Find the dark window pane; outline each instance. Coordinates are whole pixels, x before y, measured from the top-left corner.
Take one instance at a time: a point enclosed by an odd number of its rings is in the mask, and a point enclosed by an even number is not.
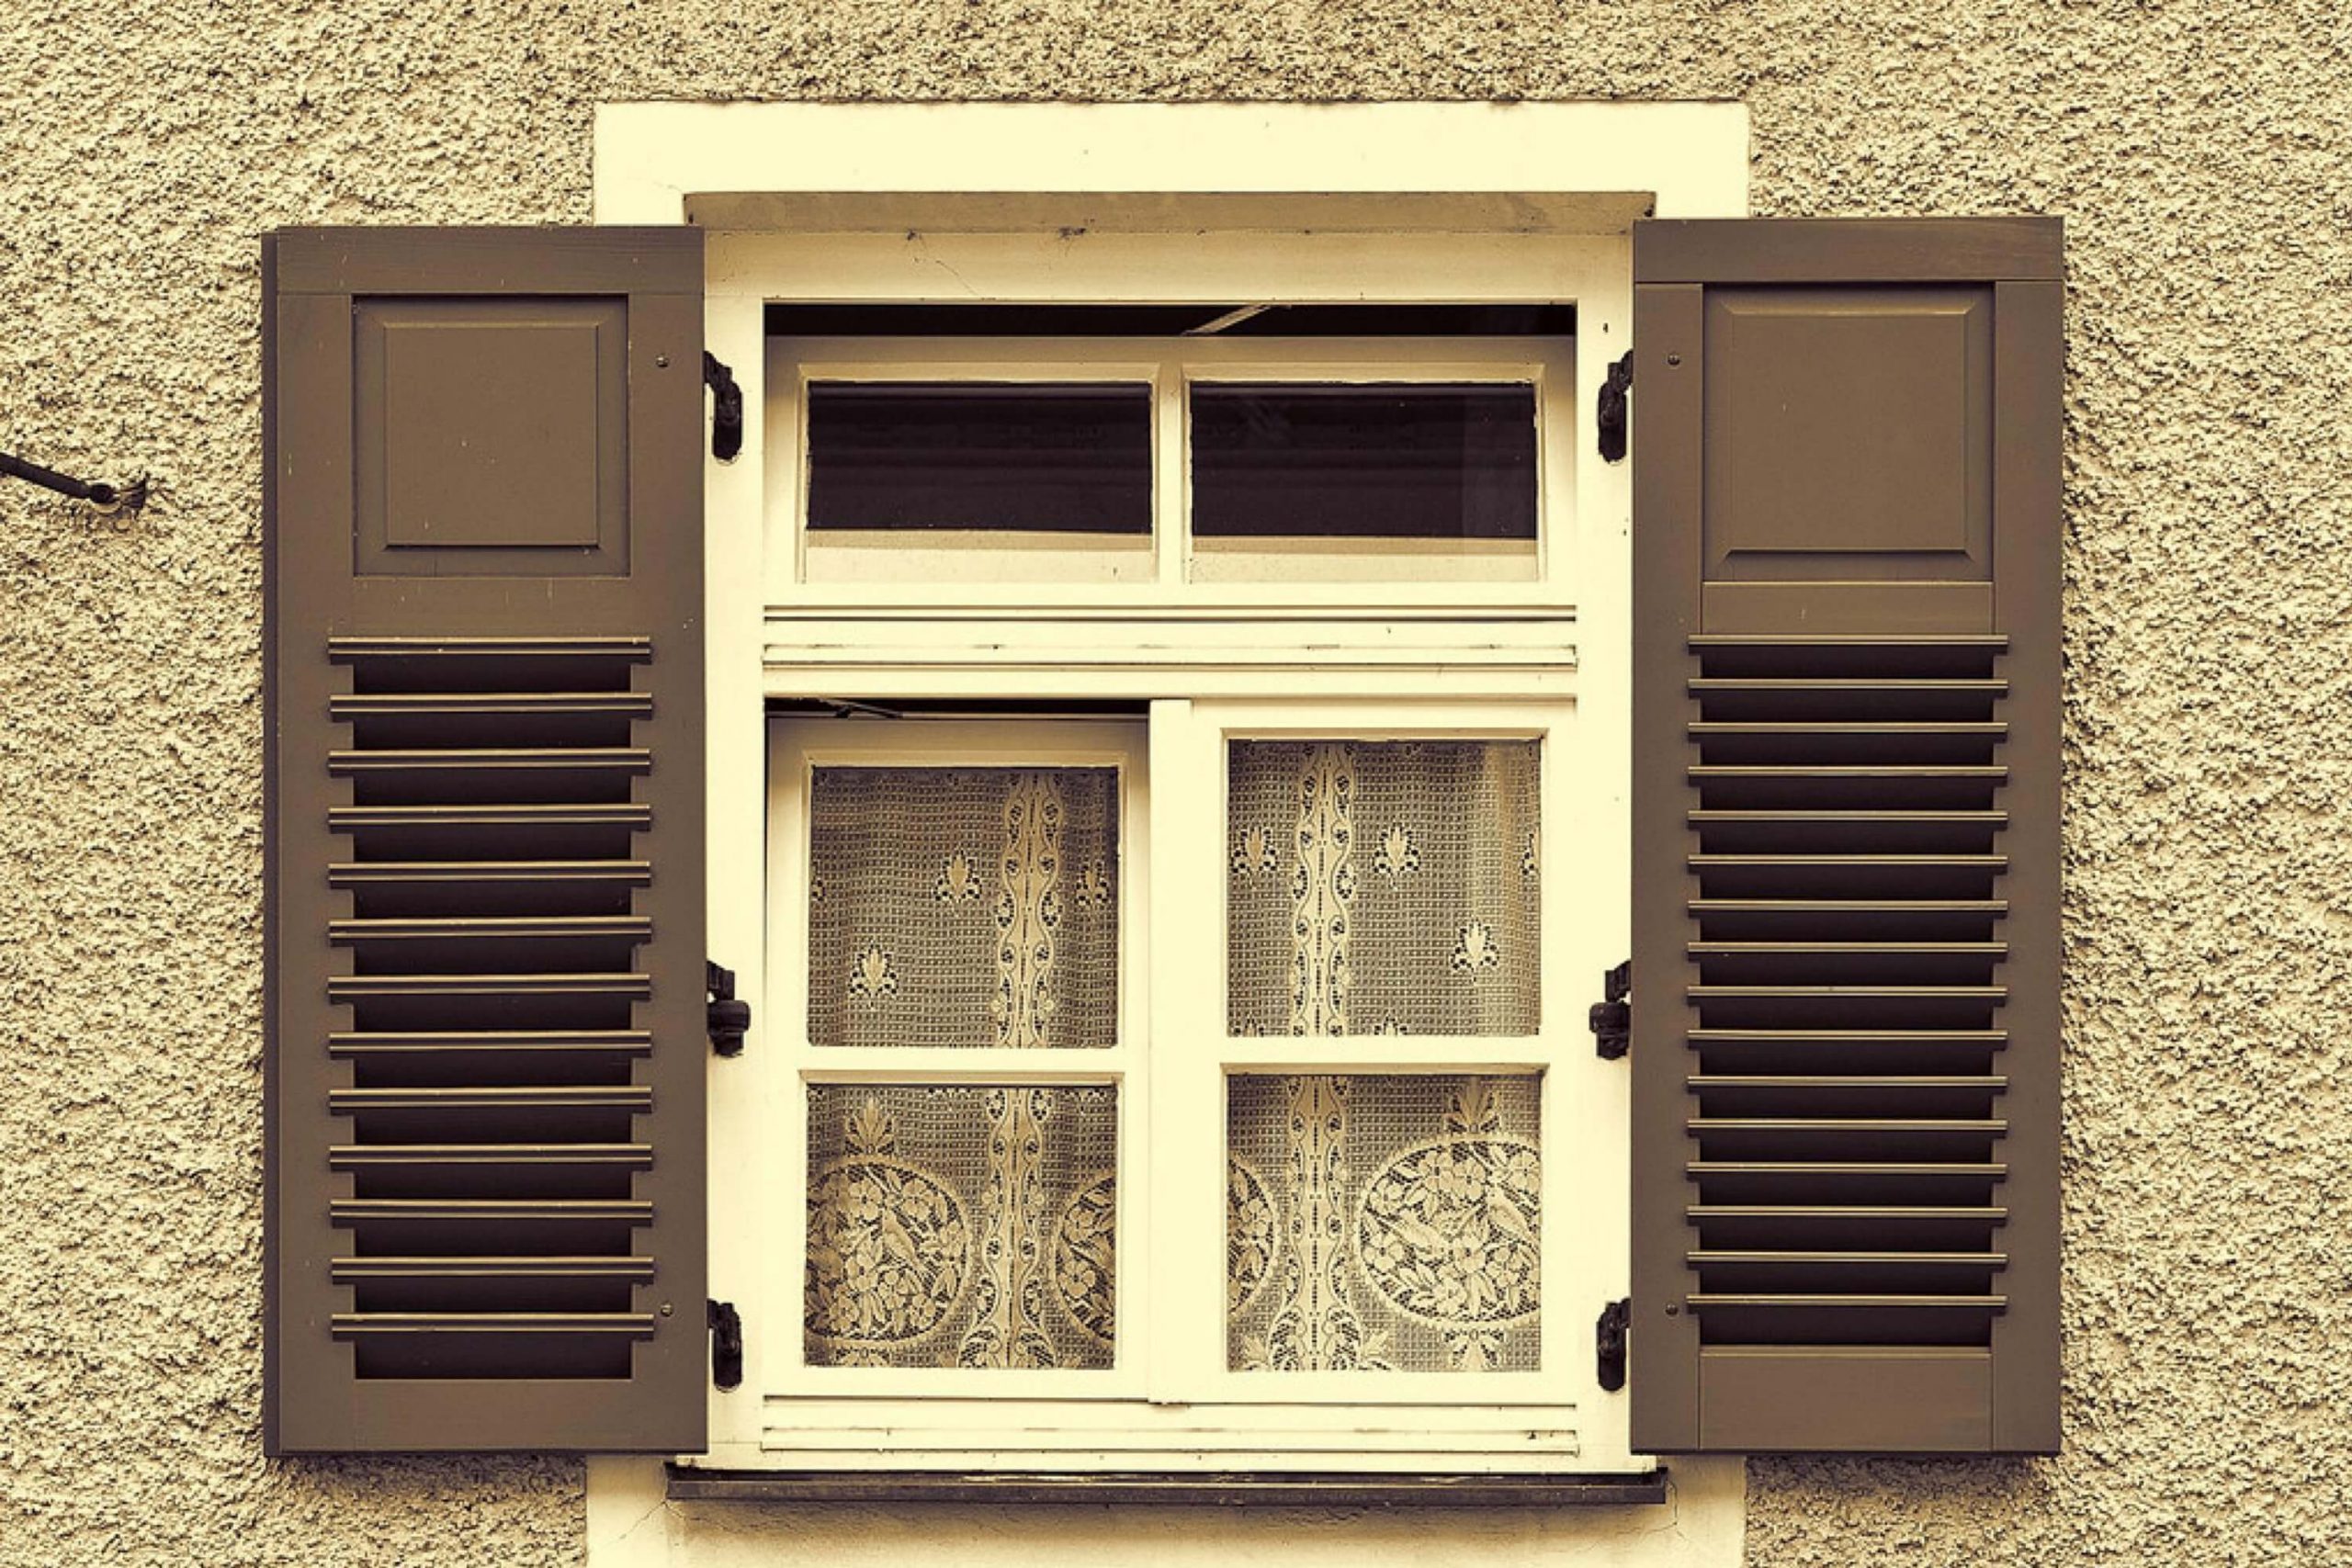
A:
[[[1151,394],[1148,387],[1024,384],[815,382],[808,387],[808,525],[811,530],[993,530],[1149,535],[1151,525]]]
[[[1198,385],[1191,392],[1193,531],[1204,539],[1282,536],[1524,540],[1535,538],[1536,433],[1533,388],[1527,385],[1370,384],[1340,385]]]

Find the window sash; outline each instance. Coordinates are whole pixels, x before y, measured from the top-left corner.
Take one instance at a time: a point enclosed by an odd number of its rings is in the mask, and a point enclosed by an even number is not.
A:
[[[1569,1394],[1582,1409],[1599,1403],[1588,1321],[1624,1256],[1623,1170],[1622,1079],[1595,1056],[1582,1021],[1583,976],[1600,974],[1607,931],[1576,908],[1574,888],[1601,886],[1584,867],[1574,825],[1594,823],[1597,789],[1572,703],[1340,702],[1306,698],[1155,704],[1152,763],[1158,782],[1153,829],[1163,868],[1155,885],[1155,927],[1190,931],[1193,940],[1155,950],[1154,1037],[1202,1043],[1162,1064],[1155,1084],[1156,1145],[1172,1149],[1189,1128],[1212,1127],[1217,1157],[1155,1184],[1155,1233],[1176,1261],[1167,1278],[1153,1371],[1154,1397],[1240,1406],[1322,1401],[1359,1408],[1466,1402],[1556,1406]],[[1236,1072],[1539,1073],[1543,1176],[1541,1371],[1530,1372],[1238,1371],[1227,1367],[1224,1255],[1227,1083]],[[1535,1032],[1523,1036],[1240,1037],[1227,1032],[1227,745],[1234,739],[1540,739],[1541,1017]],[[1198,1256],[1214,1256],[1216,1269],[1187,1267]],[[1205,964],[1213,982],[1184,984]]]
[[[758,1111],[764,1132],[741,1179],[774,1200],[753,1207],[767,1235],[753,1248],[765,1318],[760,1334],[746,1336],[746,1386],[776,1395],[944,1398],[1140,1398],[1144,1387],[1132,1337],[1151,1309],[1137,1261],[1148,1254],[1149,1078],[1144,1070],[1147,1022],[1149,796],[1140,725],[1015,720],[843,720],[776,717],[770,722],[767,968],[770,1014]],[[1108,1085],[1116,1089],[1115,1356],[1111,1370],[927,1369],[808,1366],[803,1349],[810,1084]],[[1107,767],[1119,773],[1119,1041],[1111,1046],[1078,1048],[819,1046],[808,1036],[810,784],[820,766]]]

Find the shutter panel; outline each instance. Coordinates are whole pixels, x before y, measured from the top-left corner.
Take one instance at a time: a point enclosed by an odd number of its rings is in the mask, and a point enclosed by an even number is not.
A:
[[[696,230],[290,230],[266,243],[267,917],[266,1445],[272,1452],[521,1449],[692,1450],[704,1446],[704,821],[701,472],[702,234]]]
[[[2061,239],[2055,220],[1645,221],[1635,227],[1634,1215],[1632,1441],[1643,1451],[2051,1452],[2058,1446],[2058,918]]]

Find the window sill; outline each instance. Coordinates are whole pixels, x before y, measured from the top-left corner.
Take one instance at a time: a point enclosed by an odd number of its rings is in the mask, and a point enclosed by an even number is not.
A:
[[[1235,1506],[1243,1505],[1367,1507],[1628,1506],[1667,1502],[1669,1473],[1663,1468],[1638,1474],[1480,1475],[1414,1476],[1339,1472],[1310,1474],[1249,1472],[1202,1474],[916,1472],[781,1472],[689,1470],[672,1465],[667,1470],[667,1497],[673,1501],[797,1504],[1068,1504]]]

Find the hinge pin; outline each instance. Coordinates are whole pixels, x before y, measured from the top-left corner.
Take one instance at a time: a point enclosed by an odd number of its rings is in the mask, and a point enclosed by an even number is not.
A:
[[[1631,1303],[1629,1297],[1607,1303],[1600,1314],[1596,1326],[1597,1372],[1600,1387],[1606,1392],[1618,1392],[1625,1385]]]
[[[707,1028],[714,1052],[724,1058],[741,1055],[752,1018],[749,1003],[735,998],[735,973],[707,960]]]
[[[1589,1028],[1596,1037],[1596,1054],[1602,1059],[1615,1060],[1624,1057],[1629,1051],[1631,1018],[1630,998],[1631,961],[1627,960],[1607,971],[1604,977],[1604,1001],[1591,1006],[1589,1016]]]

